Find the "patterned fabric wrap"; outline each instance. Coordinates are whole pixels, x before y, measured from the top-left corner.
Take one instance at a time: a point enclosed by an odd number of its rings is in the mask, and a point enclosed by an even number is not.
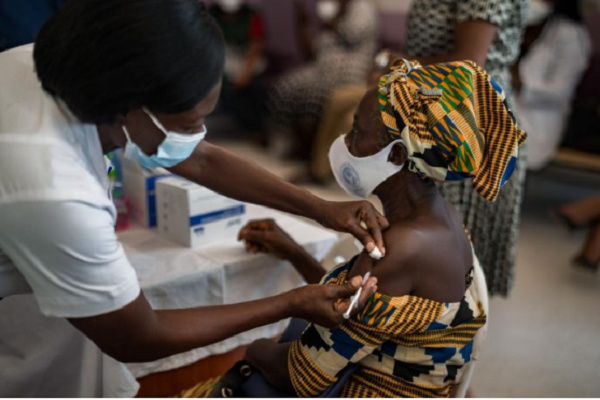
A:
[[[471,61],[446,63],[423,67],[416,61],[399,60],[389,75],[384,75],[379,82],[379,100],[383,121],[393,139],[402,138],[408,150],[411,170],[437,181],[457,181],[472,177],[475,190],[486,200],[495,201],[501,188],[508,180],[516,168],[520,146],[526,141],[526,133],[518,128],[514,117],[508,108],[502,88],[479,67]],[[402,128],[406,125],[409,129],[402,133]]]
[[[332,385],[350,364],[361,364],[342,389],[341,397],[450,397],[462,377],[463,366],[471,360],[474,336],[486,322],[486,316],[472,284],[459,303],[442,303],[413,296],[392,297],[377,293],[369,300],[361,312],[336,329],[328,329],[312,324],[305,330],[300,339],[292,343],[288,357],[288,366],[292,382],[297,394],[302,397],[315,397]],[[335,269],[326,276],[322,283],[326,285],[344,285],[353,261]]]

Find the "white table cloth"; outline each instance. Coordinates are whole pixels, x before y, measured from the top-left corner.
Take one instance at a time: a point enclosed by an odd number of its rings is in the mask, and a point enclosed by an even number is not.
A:
[[[137,272],[144,294],[154,309],[174,309],[235,303],[272,296],[303,285],[303,280],[290,264],[265,254],[255,255],[246,253],[242,244],[233,237],[217,245],[194,249],[186,248],[162,238],[153,230],[134,228],[118,234],[128,258]],[[277,336],[286,328],[287,321],[280,322],[248,331],[216,344],[152,362],[128,364],[129,369],[137,378],[153,373],[185,366],[212,355],[222,354],[260,338]],[[337,234],[295,217],[254,205],[247,205],[247,219],[272,218],[314,257],[320,260],[334,246]]]

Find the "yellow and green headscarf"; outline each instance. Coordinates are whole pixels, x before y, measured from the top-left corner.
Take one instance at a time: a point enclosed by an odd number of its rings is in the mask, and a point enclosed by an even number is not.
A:
[[[501,188],[511,176],[516,167],[519,149],[526,139],[526,133],[518,128],[514,117],[507,107],[504,93],[501,87],[473,62],[469,61],[422,66],[417,62],[399,60],[389,74],[382,77],[379,84],[379,100],[383,121],[393,139],[402,138],[408,150],[411,170],[437,181],[456,181],[472,177],[475,190],[487,200],[495,201]],[[409,129],[403,130],[405,124]]]

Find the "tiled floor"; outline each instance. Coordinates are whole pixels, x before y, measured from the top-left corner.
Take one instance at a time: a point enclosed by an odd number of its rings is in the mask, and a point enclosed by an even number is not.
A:
[[[508,299],[493,298],[491,302],[490,327],[480,363],[475,373],[472,386],[473,394],[478,397],[600,397],[600,275],[577,270],[570,266],[570,260],[583,242],[586,232],[568,233],[556,226],[547,214],[548,208],[563,201],[575,200],[600,189],[600,176],[565,173],[557,170],[529,176],[518,253],[517,275],[514,290]],[[299,163],[282,162],[247,143],[227,141],[221,144],[235,152],[253,160],[275,174],[289,178],[299,169]],[[333,184],[326,188],[308,187],[318,195],[331,200],[346,200],[346,195]],[[351,251],[350,241],[341,249],[346,252]]]

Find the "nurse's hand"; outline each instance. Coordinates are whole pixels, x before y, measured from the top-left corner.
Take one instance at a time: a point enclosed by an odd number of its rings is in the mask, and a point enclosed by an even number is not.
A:
[[[356,276],[343,286],[309,285],[287,292],[291,298],[292,316],[304,319],[327,328],[335,328],[344,322],[343,314],[347,311],[351,301],[351,296],[354,295],[362,284],[362,277]],[[352,310],[351,314],[354,315],[362,309],[369,298],[377,289],[377,278],[373,277],[368,280],[363,289],[356,307]]]
[[[315,219],[325,227],[341,232],[345,232],[349,233],[358,239],[364,246],[367,252],[371,253],[377,246],[382,254],[386,254],[382,235],[382,231],[386,230],[389,226],[387,219],[379,213],[371,203],[367,201],[339,202],[329,202],[325,201],[316,212],[317,218]]]

